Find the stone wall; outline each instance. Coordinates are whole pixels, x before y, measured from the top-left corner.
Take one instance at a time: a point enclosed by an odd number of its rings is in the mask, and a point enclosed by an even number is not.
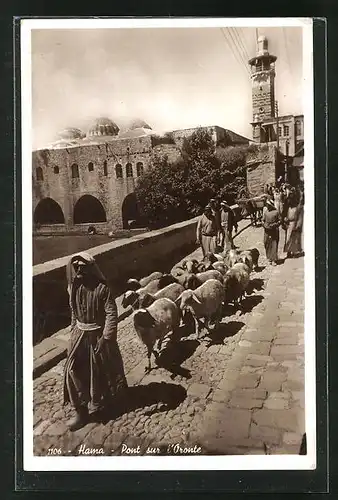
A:
[[[249,164],[246,171],[247,173],[247,187],[249,192],[252,196],[256,196],[262,194],[264,189],[265,184],[274,184],[276,181],[277,166],[276,165],[276,150],[274,145],[268,144],[263,144],[258,150],[253,157],[248,158]]]
[[[197,218],[183,222],[158,230],[115,241],[89,249],[88,252],[95,256],[100,267],[109,280],[117,296],[123,293],[127,279],[131,277],[140,278],[155,270],[169,271],[173,265],[196,247],[196,228]],[[34,266],[33,271],[33,338],[34,344],[70,323],[66,276],[66,267],[69,257],[63,257],[58,259]]]
[[[122,205],[126,197],[134,191],[137,180],[137,163],[141,162],[145,171],[150,163],[151,140],[149,136],[138,139],[127,139],[111,141],[111,143],[94,145],[90,144],[77,147],[58,149],[50,149],[34,151],[32,160],[33,168],[33,213],[40,201],[45,198],[50,198],[59,204],[64,214],[66,227],[72,227],[74,222],[73,218],[75,203],[84,195],[92,195],[100,201],[104,208],[111,229],[121,229],[123,225],[122,216]],[[72,178],[72,164],[78,165],[79,173],[79,178]],[[126,163],[131,163],[133,176],[126,178]],[[122,166],[123,178],[117,178],[116,170],[117,163]],[[37,174],[37,168],[41,169],[43,179],[38,181]],[[89,162],[93,163],[93,170],[89,171]],[[107,176],[104,168],[106,162]]]

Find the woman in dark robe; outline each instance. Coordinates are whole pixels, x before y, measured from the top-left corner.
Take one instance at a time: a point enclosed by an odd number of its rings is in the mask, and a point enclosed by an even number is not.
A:
[[[289,200],[288,208],[286,216],[286,224],[287,226],[285,243],[284,248],[284,252],[287,253],[287,257],[291,258],[302,253],[302,234],[303,226],[304,204],[304,197],[302,192],[297,193],[296,190],[293,190]]]
[[[113,398],[121,389],[125,389],[127,385],[123,367],[123,362],[117,342],[117,309],[114,297],[102,273],[98,267],[93,257],[89,254],[83,252],[73,256],[70,260],[67,267],[68,291],[70,299],[71,317],[71,333],[70,344],[64,374],[64,404],[70,403],[74,407],[76,414],[75,418],[68,424],[71,430],[76,430],[88,422],[89,414],[105,409],[113,402]]]
[[[273,265],[277,265],[278,257],[279,230],[279,228],[281,221],[279,213],[274,204],[272,196],[266,199],[266,204],[265,208],[263,212],[262,222],[264,230],[264,244],[267,258],[269,262]]]

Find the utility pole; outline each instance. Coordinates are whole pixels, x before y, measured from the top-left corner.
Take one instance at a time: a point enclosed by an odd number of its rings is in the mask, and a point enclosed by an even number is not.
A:
[[[285,183],[287,183],[288,179],[288,166],[289,148],[289,139],[287,139],[286,142],[286,151],[285,168]]]
[[[279,122],[278,105],[278,101],[275,101],[275,106],[276,124],[276,129],[277,147],[277,151],[279,151]]]

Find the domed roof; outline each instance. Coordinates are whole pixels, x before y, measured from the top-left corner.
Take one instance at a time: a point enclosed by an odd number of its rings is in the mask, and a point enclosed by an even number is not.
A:
[[[108,118],[104,117],[99,117],[101,118],[96,119],[89,129],[87,133],[87,137],[100,136],[115,136],[117,135],[119,131],[119,127],[113,121]]]
[[[127,129],[132,130],[140,128],[144,128],[152,130],[152,129],[144,120],[138,119],[134,119],[127,125]]]
[[[77,128],[72,127],[68,127],[58,132],[56,136],[57,140],[70,140],[81,139],[85,137],[85,133],[79,129]]]
[[[120,133],[118,137],[121,139],[127,138],[129,139],[142,137],[151,135],[154,133],[152,129],[143,127],[144,128],[137,128],[139,127],[132,129],[128,129]]]

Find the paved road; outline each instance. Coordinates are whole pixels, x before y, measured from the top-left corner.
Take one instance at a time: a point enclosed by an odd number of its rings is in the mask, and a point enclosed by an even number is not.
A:
[[[145,347],[141,344],[133,330],[130,317],[119,323],[118,338],[123,358],[129,389],[114,415],[106,422],[92,422],[74,433],[67,431],[66,421],[72,414],[72,410],[62,410],[62,377],[64,360],[34,381],[34,455],[79,455],[91,450],[106,455],[117,455],[171,453],[180,454],[187,451],[205,454],[265,454],[298,453],[304,431],[304,338],[303,334],[304,290],[303,258],[288,260],[276,267],[266,266],[262,243],[262,229],[249,227],[234,240],[240,248],[256,246],[261,252],[260,271],[252,274],[253,293],[246,299],[243,313],[236,312],[229,306],[220,328],[217,332],[199,342],[186,332],[180,341],[169,342],[163,352],[162,360],[166,367],[157,368],[147,375],[144,370],[147,363]]]

